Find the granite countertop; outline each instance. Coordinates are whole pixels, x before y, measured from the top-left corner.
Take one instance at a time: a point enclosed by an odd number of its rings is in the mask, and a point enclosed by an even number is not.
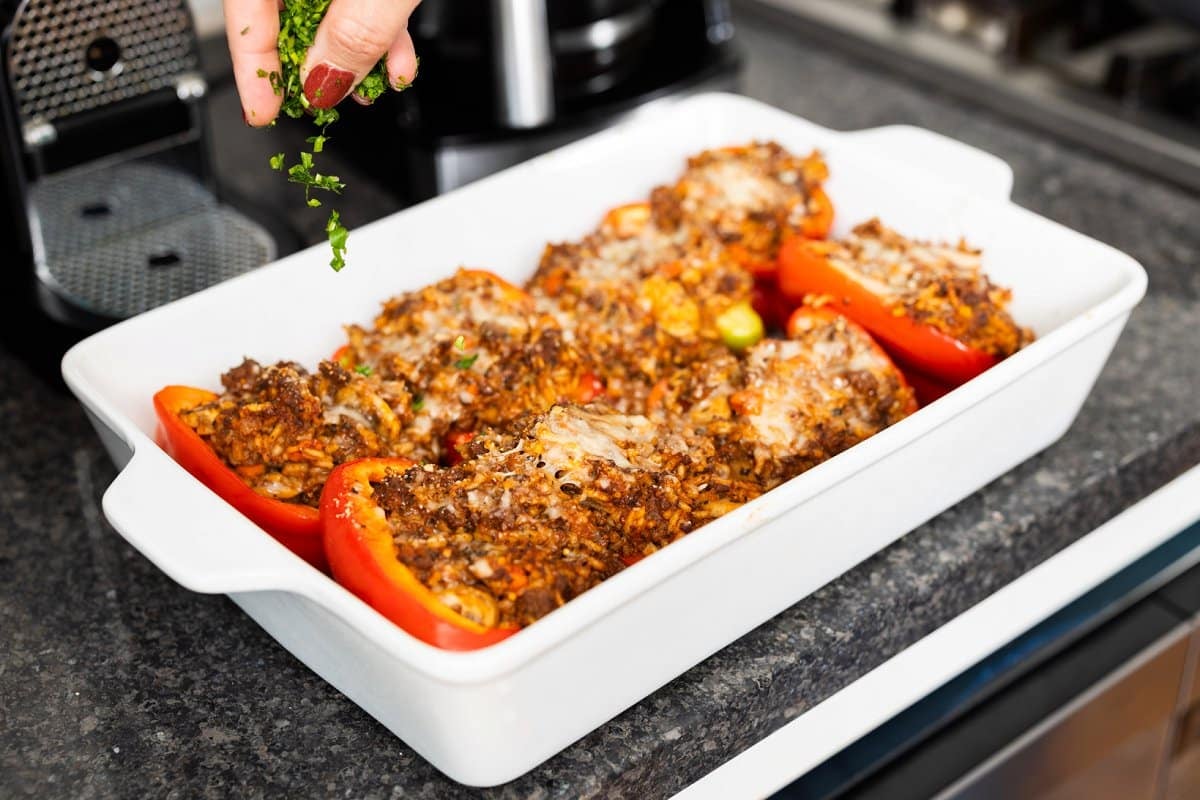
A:
[[[998,154],[1015,168],[1017,202],[1134,255],[1150,273],[1150,292],[1134,316],[1076,424],[1060,442],[712,657],[516,782],[481,793],[487,797],[664,797],[690,783],[1036,565],[1200,460],[1200,198],[1113,165],[927,88],[914,86],[746,18],[741,29],[747,60],[746,93],[828,126],[848,129],[895,123],[922,125]],[[10,797],[301,795],[452,797],[476,793],[448,781],[368,716],[290,656],[225,598],[188,593],[161,574],[107,527],[98,500],[115,473],[76,403],[28,364],[14,338],[0,344],[0,628],[0,795]]]

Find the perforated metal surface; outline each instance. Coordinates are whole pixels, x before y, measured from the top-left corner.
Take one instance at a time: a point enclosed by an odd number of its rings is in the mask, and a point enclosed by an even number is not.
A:
[[[264,230],[235,211],[218,205],[214,197],[190,176],[153,164],[129,163],[85,173],[58,176],[36,185],[31,195],[45,254],[38,268],[45,283],[68,302],[96,314],[117,318],[132,316],[247,271],[274,258],[274,242]]]
[[[22,124],[34,119],[48,121],[171,86],[180,74],[198,69],[189,11],[184,0],[28,0],[13,20],[8,71]],[[115,41],[121,53],[116,65],[105,72],[93,70],[87,63],[88,46],[103,36]]]

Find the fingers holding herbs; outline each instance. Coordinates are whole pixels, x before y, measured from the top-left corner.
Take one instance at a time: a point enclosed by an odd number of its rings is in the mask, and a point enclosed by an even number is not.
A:
[[[310,148],[293,160],[284,152],[270,157],[270,168],[285,174],[289,181],[303,186],[305,203],[312,208],[322,207],[331,195],[340,194],[346,186],[337,175],[322,173],[317,162],[326,145],[328,129],[340,116],[335,106],[353,91],[356,101],[368,105],[390,88],[405,90],[416,75],[417,60],[406,25],[417,0],[225,0],[227,27],[236,78],[247,122],[257,127],[271,124],[280,112],[292,118],[310,118],[319,131],[306,140]],[[325,226],[332,248],[331,266],[338,271],[345,265],[347,231],[337,211],[331,209]]]
[[[357,100],[371,102],[390,86],[405,87],[415,74],[415,53],[406,26],[416,2],[389,0],[333,0],[320,23],[300,70],[304,95],[313,108],[327,109],[337,105],[354,89]],[[396,74],[389,77],[386,60],[396,61]]]
[[[269,81],[263,79],[260,75],[278,74],[281,68],[278,50],[279,16],[278,0],[224,0],[224,15],[235,80],[242,105],[243,117],[247,124],[256,127],[268,126],[278,115],[282,100]]]
[[[419,65],[419,59],[416,54],[411,36],[406,28],[391,46],[385,57],[385,64],[388,82],[396,91],[401,91],[407,88],[415,80]]]

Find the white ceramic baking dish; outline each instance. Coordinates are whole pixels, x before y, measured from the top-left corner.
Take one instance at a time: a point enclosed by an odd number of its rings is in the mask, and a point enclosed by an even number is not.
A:
[[[1146,285],[1145,273],[1130,257],[1010,204],[1011,172],[996,158],[930,132],[903,126],[839,134],[743,97],[713,94],[650,109],[624,124],[351,233],[348,269],[337,275],[328,268],[328,248],[322,245],[109,329],[79,344],[65,356],[62,374],[88,411],[120,471],[102,505],[114,528],[173,579],[196,592],[227,593],[278,641],[450,777],[470,785],[493,785],[515,778],[695,664],[1052,442],[1069,427]],[[988,273],[1015,291],[1013,314],[1038,332],[1039,341],[934,404],[630,568],[506,641],[472,654],[442,651],[414,639],[275,542],[179,467],[155,445],[151,394],[169,382],[213,387],[219,374],[247,354],[267,363],[285,357],[313,364],[340,344],[342,323],[370,321],[383,298],[442,278],[461,264],[490,268],[518,283],[530,275],[545,242],[584,235],[610,206],[646,196],[653,185],[674,179],[690,152],[757,138],[774,138],[797,152],[819,147],[827,154],[840,231],[874,214],[911,235],[968,239],[984,248]]]

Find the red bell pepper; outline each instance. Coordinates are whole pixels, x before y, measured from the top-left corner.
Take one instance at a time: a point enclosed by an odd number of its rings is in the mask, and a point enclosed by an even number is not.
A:
[[[816,324],[821,325],[840,321],[849,330],[869,342],[881,365],[894,371],[902,389],[907,390],[910,400],[904,411],[905,415],[915,413],[918,409],[918,401],[905,373],[900,369],[886,352],[864,327],[848,316],[828,307],[801,306],[794,311],[788,321],[786,332],[790,338],[797,338],[802,331]]]
[[[997,357],[970,345],[931,325],[918,321],[907,315],[902,307],[875,293],[851,274],[835,266],[828,257],[830,245],[825,242],[794,238],[785,242],[780,252],[779,284],[784,293],[798,301],[807,295],[828,296],[833,307],[865,328],[901,361],[911,365],[928,375],[952,384],[964,383],[997,363]]]
[[[511,636],[519,628],[488,628],[462,616],[445,605],[396,557],[391,529],[373,499],[372,481],[381,481],[392,471],[406,469],[414,464],[411,460],[393,459],[366,459],[341,465],[332,472],[323,491],[320,508],[325,530],[325,547],[335,579],[384,616],[417,638],[435,646],[452,650],[472,650],[488,646]]]
[[[783,331],[786,327],[787,322],[796,305],[783,296],[774,277],[768,278],[757,277],[751,295],[751,305],[760,316],[769,331]]]
[[[724,244],[723,248],[727,256],[735,263],[750,274],[756,281],[772,280],[778,272],[778,266],[776,260],[764,259],[738,242]]]
[[[904,375],[913,389],[919,404],[924,407],[952,391],[956,387],[926,375],[912,368],[903,368]]]
[[[320,570],[328,572],[318,508],[286,502],[258,494],[229,466],[225,463],[205,440],[179,417],[180,412],[216,400],[218,396],[210,391],[186,386],[168,386],[154,395],[153,401],[158,423],[158,443],[173,459],[213,491],[295,553]]]
[[[580,376],[574,400],[581,404],[588,404],[604,396],[607,389],[605,381],[592,371],[587,371]]]
[[[470,443],[475,437],[475,432],[451,430],[443,438],[443,446],[444,454],[443,461],[446,466],[454,466],[464,461],[465,457],[460,448]]]

